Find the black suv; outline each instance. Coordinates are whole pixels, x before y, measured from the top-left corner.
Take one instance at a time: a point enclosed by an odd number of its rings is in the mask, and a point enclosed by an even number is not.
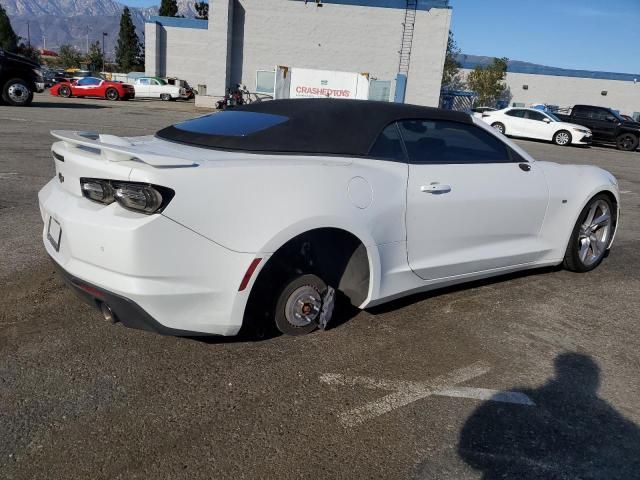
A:
[[[615,111],[604,107],[584,105],[575,105],[569,114],[561,114],[555,113],[555,115],[564,121],[588,127],[592,132],[594,142],[615,143],[618,149],[628,151],[632,151],[636,150],[639,144],[640,132],[640,122],[630,121],[623,118]]]
[[[42,72],[38,64],[24,57],[10,53],[0,49],[0,101],[15,106],[27,106],[32,102],[34,92],[43,92],[45,86]]]

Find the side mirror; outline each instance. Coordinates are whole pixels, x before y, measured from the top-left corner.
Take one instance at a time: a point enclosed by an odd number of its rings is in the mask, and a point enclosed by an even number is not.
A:
[[[607,121],[613,123],[617,122],[617,120],[614,116],[610,115],[607,115],[606,118]]]
[[[546,118],[543,118],[543,122],[547,123],[547,124],[551,123],[551,121],[548,117],[544,117]]]

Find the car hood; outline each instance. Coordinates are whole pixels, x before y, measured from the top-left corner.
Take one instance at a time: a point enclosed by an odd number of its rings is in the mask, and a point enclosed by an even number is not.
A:
[[[630,121],[623,121],[621,124],[623,127],[640,130],[640,122]]]
[[[19,63],[32,68],[40,68],[39,64],[25,57],[18,55],[2,50],[2,52],[0,55],[4,55],[5,57],[11,61]]]
[[[580,129],[585,130],[583,129],[590,130],[589,128],[585,126],[567,122],[555,122],[557,123],[561,125],[561,126],[565,128]]]

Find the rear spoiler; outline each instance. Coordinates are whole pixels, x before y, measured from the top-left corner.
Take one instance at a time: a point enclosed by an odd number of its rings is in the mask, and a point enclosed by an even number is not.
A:
[[[91,132],[71,131],[53,130],[50,134],[65,143],[67,147],[72,148],[83,147],[94,150],[98,153],[105,159],[112,162],[129,161],[139,161],[158,168],[177,167],[194,167],[199,165],[191,160],[172,156],[160,155],[146,152],[123,138],[111,135],[98,134]]]

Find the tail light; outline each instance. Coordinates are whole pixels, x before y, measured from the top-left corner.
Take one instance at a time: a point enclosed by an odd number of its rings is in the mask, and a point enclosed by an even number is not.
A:
[[[172,189],[160,186],[136,182],[126,182],[88,178],[81,178],[80,181],[83,196],[93,201],[107,205],[116,202],[124,208],[133,211],[146,214],[160,213],[166,207],[176,193]]]

